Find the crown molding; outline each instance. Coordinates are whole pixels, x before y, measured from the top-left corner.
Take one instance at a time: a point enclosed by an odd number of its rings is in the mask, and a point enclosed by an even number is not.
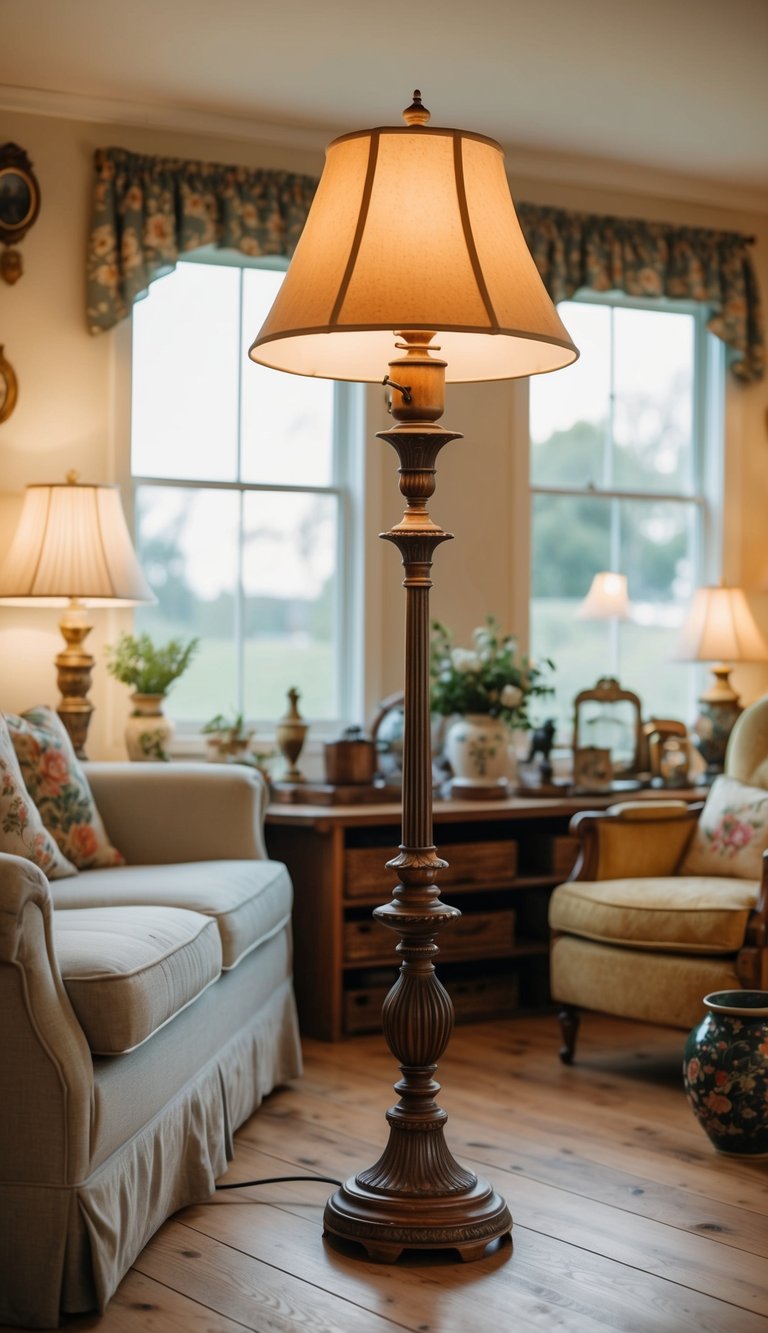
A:
[[[292,126],[282,122],[260,122],[250,118],[175,105],[90,96],[81,94],[18,87],[0,84],[0,109],[27,114],[95,123],[188,133],[322,152],[333,135],[343,131],[319,127]]]
[[[345,132],[344,127],[296,125],[279,122],[259,121],[246,117],[176,105],[99,97],[0,84],[0,110],[103,124],[195,134],[210,137],[225,138],[269,146],[323,153],[330,139]],[[731,181],[704,178],[617,160],[507,143],[504,147],[507,173],[514,181],[516,175],[547,184],[611,190],[629,195],[648,196],[749,213],[768,213],[768,190]]]

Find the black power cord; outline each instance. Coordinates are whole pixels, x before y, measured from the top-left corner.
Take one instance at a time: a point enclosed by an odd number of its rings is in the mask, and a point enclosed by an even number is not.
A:
[[[227,1190],[244,1188],[252,1186],[269,1185],[276,1183],[289,1183],[313,1181],[335,1185],[340,1187],[342,1182],[332,1178],[320,1176],[288,1176],[267,1178],[215,1185],[215,1190]]]

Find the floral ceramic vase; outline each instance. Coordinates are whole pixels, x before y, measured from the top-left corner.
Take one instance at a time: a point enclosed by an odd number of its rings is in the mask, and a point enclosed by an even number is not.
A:
[[[135,761],[145,761],[164,762],[169,760],[168,748],[175,730],[174,724],[163,714],[162,707],[165,696],[161,694],[142,694],[135,691],[131,696],[133,711],[126,724],[125,740],[129,758]]]
[[[505,721],[485,714],[469,713],[455,720],[448,728],[445,739],[445,752],[453,773],[452,788],[467,795],[479,792],[486,794],[502,794],[506,792],[509,763],[509,732]]]
[[[696,1116],[719,1152],[753,1158],[768,1157],[768,991],[742,990],[711,993],[703,1001],[708,1013],[688,1038],[684,1055],[683,1074],[686,1093]]]

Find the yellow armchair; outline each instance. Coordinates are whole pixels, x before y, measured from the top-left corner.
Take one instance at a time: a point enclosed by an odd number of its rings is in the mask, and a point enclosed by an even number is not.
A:
[[[718,873],[681,873],[703,806],[672,801],[630,802],[599,813],[585,812],[574,817],[572,829],[580,839],[580,853],[572,879],[555,890],[550,901],[552,995],[561,1006],[559,1016],[563,1042],[559,1057],[571,1064],[582,1008],[689,1030],[702,1017],[702,996],[714,991],[744,988],[768,989],[768,870],[765,857],[756,878],[745,877],[738,857],[726,858]],[[768,696],[744,711],[733,730],[726,757],[726,774],[751,793],[756,788],[768,789]],[[755,830],[765,847],[768,837]]]

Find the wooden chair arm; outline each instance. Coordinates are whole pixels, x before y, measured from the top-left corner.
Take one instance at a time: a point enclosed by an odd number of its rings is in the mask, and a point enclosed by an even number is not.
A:
[[[671,807],[670,803],[657,806],[649,804],[640,809],[636,803],[629,807],[616,806],[604,811],[583,811],[573,816],[569,831],[579,839],[579,851],[571,880],[594,880],[614,878],[643,878],[674,875],[684,853],[696,822],[703,808],[703,803]]]

